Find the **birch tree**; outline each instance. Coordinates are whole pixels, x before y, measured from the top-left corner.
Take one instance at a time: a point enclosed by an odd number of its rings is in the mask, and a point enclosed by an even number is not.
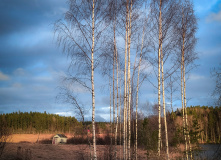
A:
[[[132,35],[135,34],[133,29],[135,24],[134,22],[137,17],[136,13],[132,12],[137,8],[139,8],[142,3],[143,5],[142,1],[134,0],[126,0],[124,7],[125,5],[125,7],[122,13],[123,20],[123,25],[121,25],[125,27],[125,54],[124,61],[125,59],[124,68],[124,124],[123,133],[124,141],[123,139],[124,151],[124,159],[131,159],[131,148],[130,150],[131,142],[131,92],[131,66],[130,68],[131,60],[131,51]]]
[[[76,74],[78,77],[78,82],[84,87],[88,88],[90,93],[91,93],[92,109],[93,147],[93,159],[97,159],[96,149],[95,114],[95,96],[94,75],[94,71],[98,64],[99,60],[100,50],[102,46],[102,34],[105,29],[109,26],[107,19],[106,21],[107,16],[106,11],[108,7],[109,1],[95,0],[91,1],[85,0],[80,1],[74,0],[68,0],[69,10],[65,14],[64,20],[60,20],[55,23],[54,28],[55,33],[57,37],[58,45],[62,47],[64,52],[70,57],[71,61],[70,68],[77,67],[78,70],[73,70],[78,73]]]
[[[192,160],[192,154],[190,140],[188,124],[188,120],[186,108],[186,80],[185,76],[187,71],[186,72],[186,67],[188,67],[192,65],[197,56],[194,50],[196,43],[196,39],[195,35],[197,28],[197,21],[194,12],[193,8],[193,4],[190,1],[186,0],[180,6],[180,18],[181,20],[178,26],[177,35],[178,33],[177,37],[179,38],[178,42],[178,46],[180,49],[180,61],[179,59],[181,66],[181,98],[183,114],[183,127],[184,131],[185,141],[186,159],[188,159],[188,143],[189,145],[190,157]]]
[[[148,62],[152,64],[154,73],[156,76],[158,80],[158,84],[156,87],[158,91],[158,123],[159,121],[158,128],[159,128],[158,133],[158,155],[160,156],[161,149],[162,145],[161,124],[161,96],[162,94],[163,106],[165,133],[166,140],[165,141],[167,157],[168,160],[169,158],[169,154],[168,137],[167,132],[166,109],[165,94],[164,87],[165,89],[164,82],[171,74],[173,74],[177,69],[177,63],[172,63],[165,65],[166,61],[167,61],[171,62],[172,58],[173,49],[175,45],[175,40],[173,32],[173,28],[176,24],[177,23],[175,15],[176,15],[176,11],[175,7],[176,1],[174,0],[161,0],[155,1],[153,0],[151,3],[151,18],[152,26],[150,29],[150,35],[152,49],[153,53],[157,51],[157,57],[154,55],[147,56]],[[154,70],[157,68],[158,71]],[[155,86],[153,83],[152,84]]]

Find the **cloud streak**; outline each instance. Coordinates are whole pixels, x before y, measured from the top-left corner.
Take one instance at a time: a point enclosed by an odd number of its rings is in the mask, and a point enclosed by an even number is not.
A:
[[[10,79],[8,75],[5,74],[0,71],[0,81],[6,81]]]

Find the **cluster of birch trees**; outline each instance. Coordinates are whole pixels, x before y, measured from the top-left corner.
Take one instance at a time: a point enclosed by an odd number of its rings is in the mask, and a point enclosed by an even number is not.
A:
[[[167,130],[165,89],[170,79],[171,83],[171,77],[179,77],[181,81],[180,82],[182,106],[184,111],[183,122],[184,133],[186,141],[186,157],[188,160],[188,128],[186,112],[186,85],[185,74],[189,72],[196,57],[194,50],[196,42],[195,34],[197,27],[197,23],[192,3],[188,0],[95,0],[68,0],[69,9],[65,14],[64,19],[56,22],[54,28],[58,43],[69,57],[71,61],[68,74],[64,81],[80,86],[86,90],[91,94],[92,109],[93,159],[97,159],[96,148],[95,113],[95,69],[98,73],[102,73],[103,78],[109,80],[110,92],[110,112],[111,134],[114,140],[111,144],[114,143],[113,155],[112,159],[137,159],[137,127],[139,90],[142,84],[151,85],[158,90],[158,111],[159,115],[158,148],[158,156],[161,156],[161,149],[163,144],[165,144],[167,159],[169,159],[169,151]],[[164,118],[166,143],[162,143],[161,120],[162,115]],[[132,154],[131,144],[132,128],[135,128],[135,143],[133,155]],[[120,148],[120,157],[118,157],[116,146],[118,136],[120,139],[120,144],[123,144],[123,149]],[[73,100],[78,109],[81,108],[77,103],[76,92],[72,97],[69,92],[68,97]],[[135,119],[135,123],[132,127],[132,120]],[[66,89],[71,90],[70,85]],[[172,101],[172,90],[171,92],[171,103]]]

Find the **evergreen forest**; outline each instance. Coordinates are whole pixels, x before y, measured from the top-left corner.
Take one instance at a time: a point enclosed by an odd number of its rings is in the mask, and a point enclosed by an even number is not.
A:
[[[61,116],[54,114],[34,112],[12,112],[14,113],[0,114],[0,122],[1,128],[9,128],[11,134],[27,133],[28,134],[51,133],[69,133],[77,135],[81,134],[85,130],[85,126],[91,130],[91,122],[80,122],[74,117],[67,117]],[[186,129],[189,131],[191,143],[220,143],[221,134],[220,130],[221,126],[221,107],[195,106],[191,106],[187,108],[189,128]],[[157,149],[157,140],[158,132],[157,119],[158,119],[157,115],[153,115],[146,117],[141,117],[138,121],[138,144],[148,149],[155,150]],[[170,146],[175,146],[179,144],[185,143],[182,123],[182,109],[178,109],[173,112],[167,112],[167,121],[169,130],[168,134]],[[106,122],[96,122],[97,133],[105,134],[110,137],[110,127],[108,127],[110,124]],[[131,139],[133,145],[135,142],[135,128],[134,124],[135,119],[132,119],[131,122],[132,126],[131,127],[132,134]],[[165,137],[162,137],[162,143],[165,143]],[[164,132],[163,128],[161,132]]]

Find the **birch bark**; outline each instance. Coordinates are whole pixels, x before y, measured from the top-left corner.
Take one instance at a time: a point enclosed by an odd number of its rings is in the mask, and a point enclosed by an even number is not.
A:
[[[94,57],[93,59],[94,55],[94,33],[95,27],[94,23],[95,23],[94,17],[94,13],[95,1],[93,0],[92,11],[92,41],[91,58],[91,77],[92,93],[92,122],[93,138],[93,150],[94,148],[93,159],[96,160],[97,160],[96,149],[96,141],[95,124],[95,99],[94,82]]]
[[[162,22],[161,15],[161,11],[162,1],[160,0],[160,4],[159,9],[160,7],[159,16],[159,41],[158,56],[158,124],[159,122],[158,127],[158,156],[160,156],[161,144],[161,99],[160,94],[161,94],[160,90],[161,84],[161,77],[160,79],[161,75],[160,69],[161,63],[161,48],[160,48],[162,41],[162,27],[161,20]]]

